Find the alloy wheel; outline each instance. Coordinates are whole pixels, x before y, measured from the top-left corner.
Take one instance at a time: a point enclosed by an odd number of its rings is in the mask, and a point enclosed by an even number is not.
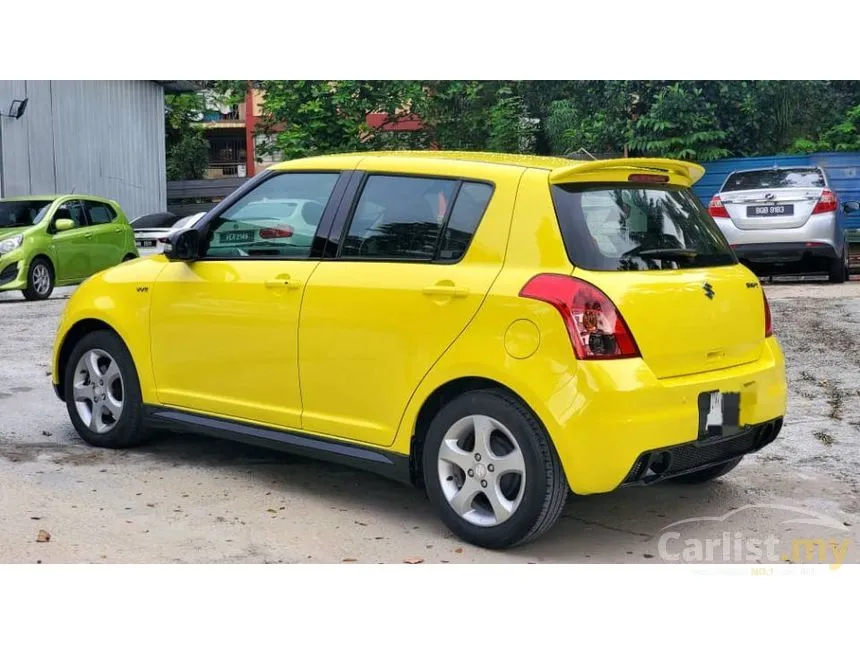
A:
[[[34,268],[32,274],[33,288],[38,295],[43,296],[49,292],[51,280],[50,273],[46,265],[39,262]]]
[[[438,454],[438,474],[442,492],[451,507],[462,519],[477,526],[491,527],[502,523],[516,512],[522,501],[526,482],[525,461],[521,448],[511,432],[497,420],[485,415],[471,415],[458,420],[445,433]]]
[[[97,349],[90,349],[83,354],[76,364],[73,385],[73,393],[76,410],[82,422],[93,432],[99,434],[107,433],[115,427],[122,413],[124,398],[123,380],[116,360],[107,352]]]

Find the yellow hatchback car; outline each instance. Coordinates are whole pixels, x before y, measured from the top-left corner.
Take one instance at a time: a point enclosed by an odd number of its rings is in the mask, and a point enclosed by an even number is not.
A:
[[[54,346],[52,381],[82,439],[96,446],[123,448],[142,442],[158,427],[228,438],[357,466],[423,488],[447,526],[468,543],[503,549],[534,539],[555,524],[569,492],[584,495],[661,481],[702,482],[721,476],[778,436],[786,408],[785,366],[761,283],[740,262],[689,187],[705,172],[697,164],[665,159],[621,159],[581,162],[558,158],[451,152],[391,152],[324,156],[281,163],[254,178],[191,227],[173,234],[163,253],[110,268],[85,282],[67,303]]]

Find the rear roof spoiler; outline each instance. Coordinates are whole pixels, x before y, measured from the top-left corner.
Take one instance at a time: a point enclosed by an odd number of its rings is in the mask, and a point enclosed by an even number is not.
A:
[[[690,162],[678,160],[661,158],[619,158],[605,160],[589,161],[558,168],[550,172],[548,181],[552,184],[560,184],[574,182],[605,181],[613,181],[626,180],[628,174],[643,173],[665,174],[670,176],[670,183],[691,186],[699,180],[705,173],[705,169],[700,165]]]

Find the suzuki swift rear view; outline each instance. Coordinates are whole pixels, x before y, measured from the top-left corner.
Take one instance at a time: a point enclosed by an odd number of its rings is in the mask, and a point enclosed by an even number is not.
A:
[[[764,292],[755,275],[741,263],[691,188],[704,172],[697,164],[665,159],[623,159],[583,162],[555,158],[454,152],[394,152],[324,156],[281,163],[258,175],[188,228],[172,233],[162,252],[93,276],[70,297],[54,345],[52,380],[80,437],[96,447],[125,448],[147,441],[155,428],[206,434],[355,466],[424,489],[443,523],[464,541],[490,548],[506,548],[535,539],[556,523],[569,493],[587,495],[670,480],[685,485],[720,478],[779,435],[786,406],[785,365]]]

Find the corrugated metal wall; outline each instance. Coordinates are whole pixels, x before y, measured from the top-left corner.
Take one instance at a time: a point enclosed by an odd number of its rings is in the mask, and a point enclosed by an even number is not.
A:
[[[163,87],[148,81],[0,81],[0,111],[7,112],[12,99],[29,98],[26,114],[18,121],[0,116],[0,188],[3,196],[72,192],[95,194],[119,201],[129,218],[166,209],[166,179]]]

